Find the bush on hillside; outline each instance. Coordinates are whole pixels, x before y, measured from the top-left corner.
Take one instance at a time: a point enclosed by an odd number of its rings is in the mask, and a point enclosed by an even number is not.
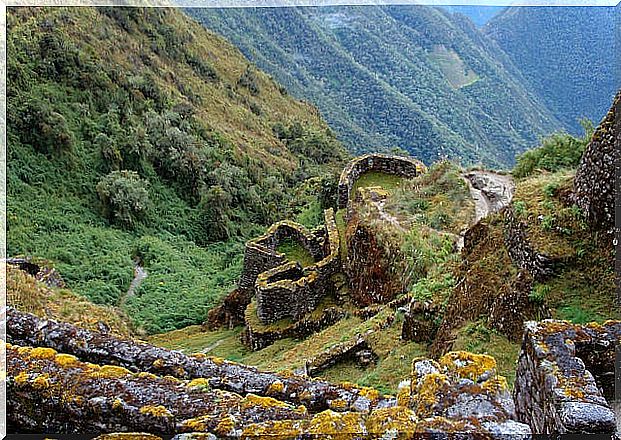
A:
[[[99,197],[104,207],[105,214],[111,222],[124,227],[131,228],[142,219],[148,210],[150,203],[145,181],[141,179],[137,173],[133,171],[122,170],[112,172],[100,180],[96,188]]]
[[[586,119],[581,122],[585,132],[584,136],[580,138],[575,137],[566,133],[555,133],[548,137],[544,138],[540,147],[525,152],[517,157],[517,164],[513,171],[513,175],[518,178],[526,177],[533,174],[538,170],[542,170],[550,172],[555,172],[564,168],[573,168],[577,167],[593,132],[593,124]]]
[[[23,142],[31,145],[38,151],[45,154],[60,154],[73,150],[74,139],[64,116],[59,112],[46,100],[38,98],[31,98],[26,102],[24,107],[21,112],[20,124],[22,128],[20,131],[20,137]]]

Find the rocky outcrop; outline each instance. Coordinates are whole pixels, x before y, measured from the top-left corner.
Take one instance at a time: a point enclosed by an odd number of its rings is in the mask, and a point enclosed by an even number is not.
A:
[[[204,324],[207,330],[214,330],[223,326],[232,329],[236,326],[240,325],[244,323],[244,314],[247,307],[250,303],[252,298],[252,291],[248,290],[235,289],[225,297],[221,305],[212,309],[208,313],[207,321]]]
[[[360,365],[365,367],[377,360],[377,356],[374,354],[364,338],[359,335],[356,339],[336,344],[312,358],[307,360],[305,366],[306,373],[311,377],[319,375],[323,371],[338,363],[348,360],[355,360]]]
[[[261,371],[255,368],[216,358],[209,358],[200,354],[189,356],[177,351],[168,350],[140,342],[118,338],[105,334],[90,331],[65,323],[39,319],[33,315],[22,313],[10,308],[7,311],[7,337],[9,342],[25,346],[38,346],[52,348],[60,352],[74,355],[83,361],[99,364],[107,364],[120,366],[135,372],[147,372],[162,376],[171,376],[182,379],[206,378],[211,389],[219,389],[244,395],[251,393],[271,397],[298,405],[304,405],[313,412],[331,408],[330,403],[336,399],[345,402],[340,410],[366,411],[378,405],[390,405],[391,400],[381,397],[374,401],[365,396],[364,388],[356,387],[345,388],[323,381],[310,379],[301,376],[279,374]],[[279,383],[283,386],[274,387],[273,383]]]
[[[621,90],[616,96],[611,108],[594,133],[581,159],[574,181],[574,199],[577,205],[583,209],[592,225],[604,229],[609,229],[615,227],[615,203],[617,179],[618,175],[615,170],[620,168],[619,148],[621,148],[621,122],[618,117],[621,113]]]
[[[613,396],[616,346],[621,342],[621,321],[608,321],[602,325],[596,324],[578,325],[563,321],[545,320],[541,322],[527,322],[517,368],[514,395],[518,419],[530,425],[533,432],[539,434],[559,433],[564,434],[613,434],[616,429],[615,415],[603,393]]]
[[[248,424],[272,420],[295,420],[309,417],[305,407],[292,405],[272,399],[251,394],[243,396],[231,392],[210,389],[207,379],[180,380],[170,376],[162,377],[142,372],[136,373],[119,366],[85,363],[70,355],[57,352],[51,348],[11,346],[7,345],[7,410],[9,430],[16,430],[20,433],[95,433],[134,430],[163,434],[193,431],[213,432],[222,436],[234,435]]]

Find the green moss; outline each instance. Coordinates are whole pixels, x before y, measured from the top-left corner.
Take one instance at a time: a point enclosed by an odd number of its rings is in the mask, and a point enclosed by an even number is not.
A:
[[[299,262],[303,268],[314,264],[315,260],[311,254],[303,245],[303,244],[296,240],[289,238],[280,242],[276,248],[276,251],[285,255],[289,261],[295,262]]]

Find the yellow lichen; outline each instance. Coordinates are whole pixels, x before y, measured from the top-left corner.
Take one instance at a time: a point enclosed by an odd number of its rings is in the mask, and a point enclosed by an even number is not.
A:
[[[366,426],[370,434],[381,434],[388,430],[395,430],[398,432],[415,432],[418,419],[415,412],[411,409],[398,406],[400,407],[385,408],[374,410],[369,416],[366,421]]]
[[[270,397],[266,397],[258,396],[254,394],[248,394],[242,401],[242,408],[247,408],[255,406],[259,406],[264,408],[277,407],[283,408],[287,408],[290,406],[283,402],[276,399]]]
[[[367,398],[373,402],[375,402],[379,400],[381,396],[381,393],[377,390],[373,388],[367,387],[362,387],[359,394]]]
[[[139,409],[141,414],[147,414],[156,417],[172,417],[172,415],[168,409],[162,405],[155,406],[151,405],[145,405]]]
[[[409,387],[403,387],[398,391],[397,398],[397,403],[399,406],[408,407],[410,406],[411,399],[411,395]]]
[[[231,415],[227,415],[220,420],[215,428],[215,432],[220,435],[225,437],[232,435],[232,431],[234,430],[235,426],[235,419]]]
[[[123,401],[120,399],[118,398],[113,401],[112,406],[113,410],[118,410],[123,408]]]
[[[267,390],[267,394],[275,394],[282,393],[284,389],[284,385],[281,380],[277,380],[273,382],[272,382],[268,388]]]
[[[264,438],[274,438],[280,440],[285,440],[298,438],[305,431],[304,427],[307,423],[306,421],[294,420],[284,420],[280,421],[270,421],[262,423],[252,424],[245,426],[241,436],[241,440],[252,440]]]
[[[490,356],[481,354],[475,354],[463,351],[458,351],[454,352],[450,352],[441,357],[438,363],[449,372],[458,376],[458,377],[465,378],[476,381],[483,373],[490,371],[495,370],[496,366],[496,362],[494,358]]]
[[[425,376],[420,384],[416,386],[416,391],[412,396],[412,403],[419,417],[422,418],[431,416],[433,412],[433,406],[437,403],[437,399],[440,393],[449,383],[446,375],[439,373],[430,373]]]
[[[28,356],[32,350],[32,347],[18,347],[17,350],[18,354],[23,357]]]
[[[312,435],[319,435],[321,436],[338,434],[339,435],[365,434],[364,417],[361,413],[347,412],[341,413],[330,410],[326,410],[315,415],[309,423],[308,429],[308,433]]]
[[[225,360],[223,358],[219,357],[212,356],[211,358],[210,356],[210,360],[216,364],[216,365],[220,365],[224,364]]]
[[[182,381],[178,378],[170,375],[166,375],[161,378],[170,382],[177,383]]]
[[[189,419],[183,421],[182,426],[182,431],[187,432],[202,432],[207,431],[208,426],[207,425],[205,417],[195,417],[197,418]]]
[[[203,359],[207,358],[207,355],[205,353],[201,353],[200,352],[196,353],[194,353],[190,356],[197,358],[198,359]]]
[[[29,377],[27,373],[22,371],[18,375],[14,377],[14,380],[17,385],[23,385],[28,382]]]
[[[489,379],[482,384],[482,388],[489,393],[493,394],[497,394],[508,390],[508,385],[505,376],[496,376],[490,379]]]
[[[150,379],[148,380],[156,379],[157,377],[156,375],[148,372],[142,372],[138,373],[137,377],[143,379]]]
[[[56,355],[57,353],[55,349],[44,347],[38,347],[31,349],[29,355],[34,358],[39,359],[53,359]]]
[[[157,359],[152,363],[153,367],[158,368],[158,369],[163,367],[164,365],[164,361],[161,359]]]
[[[48,374],[42,374],[35,377],[32,383],[33,388],[40,390],[46,389],[50,387],[50,378]]]
[[[111,365],[105,365],[95,370],[90,374],[94,377],[99,378],[116,379],[124,377],[128,375],[133,374],[130,371],[123,367]]]
[[[312,399],[312,393],[307,389],[305,389],[300,395],[299,397],[301,401],[307,401]]]
[[[77,357],[69,354],[60,353],[62,354],[56,354],[55,359],[54,357],[55,362],[65,368],[69,368],[79,366],[81,363]]]
[[[191,389],[202,390],[209,390],[210,387],[208,379],[202,378],[198,378],[191,380],[187,385],[187,387]]]
[[[343,399],[336,399],[329,402],[329,408],[337,410],[341,410],[341,411],[346,409],[348,405],[347,403],[348,402]]]

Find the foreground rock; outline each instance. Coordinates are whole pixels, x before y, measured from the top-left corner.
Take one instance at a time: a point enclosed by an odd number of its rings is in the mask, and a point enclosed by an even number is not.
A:
[[[177,351],[168,350],[144,343],[121,339],[108,335],[90,331],[65,323],[42,319],[8,308],[7,313],[7,337],[9,342],[20,345],[49,347],[61,352],[75,355],[81,360],[98,364],[118,365],[134,372],[147,372],[163,376],[167,375],[182,379],[206,378],[210,387],[242,394],[252,393],[271,397],[291,403],[305,405],[310,411],[315,412],[331,408],[340,411],[368,411],[374,407],[390,406],[395,404],[393,398],[374,393],[370,399],[368,389],[354,386],[346,388],[323,381],[310,379],[302,376],[279,374],[261,371],[255,368],[216,358],[209,358],[203,354],[189,356]],[[333,401],[339,401],[338,405],[334,405]]]
[[[49,348],[16,347],[9,344],[7,348],[8,426],[21,432],[81,433],[135,430],[164,434],[192,431],[211,431],[223,436],[235,435],[243,426],[268,420],[300,419],[310,417],[303,406],[296,407],[273,399],[250,394],[244,397],[231,392],[210,389],[206,379],[180,380],[170,376],[159,377],[149,373],[133,373],[123,367],[82,362],[72,355],[60,354]]]

